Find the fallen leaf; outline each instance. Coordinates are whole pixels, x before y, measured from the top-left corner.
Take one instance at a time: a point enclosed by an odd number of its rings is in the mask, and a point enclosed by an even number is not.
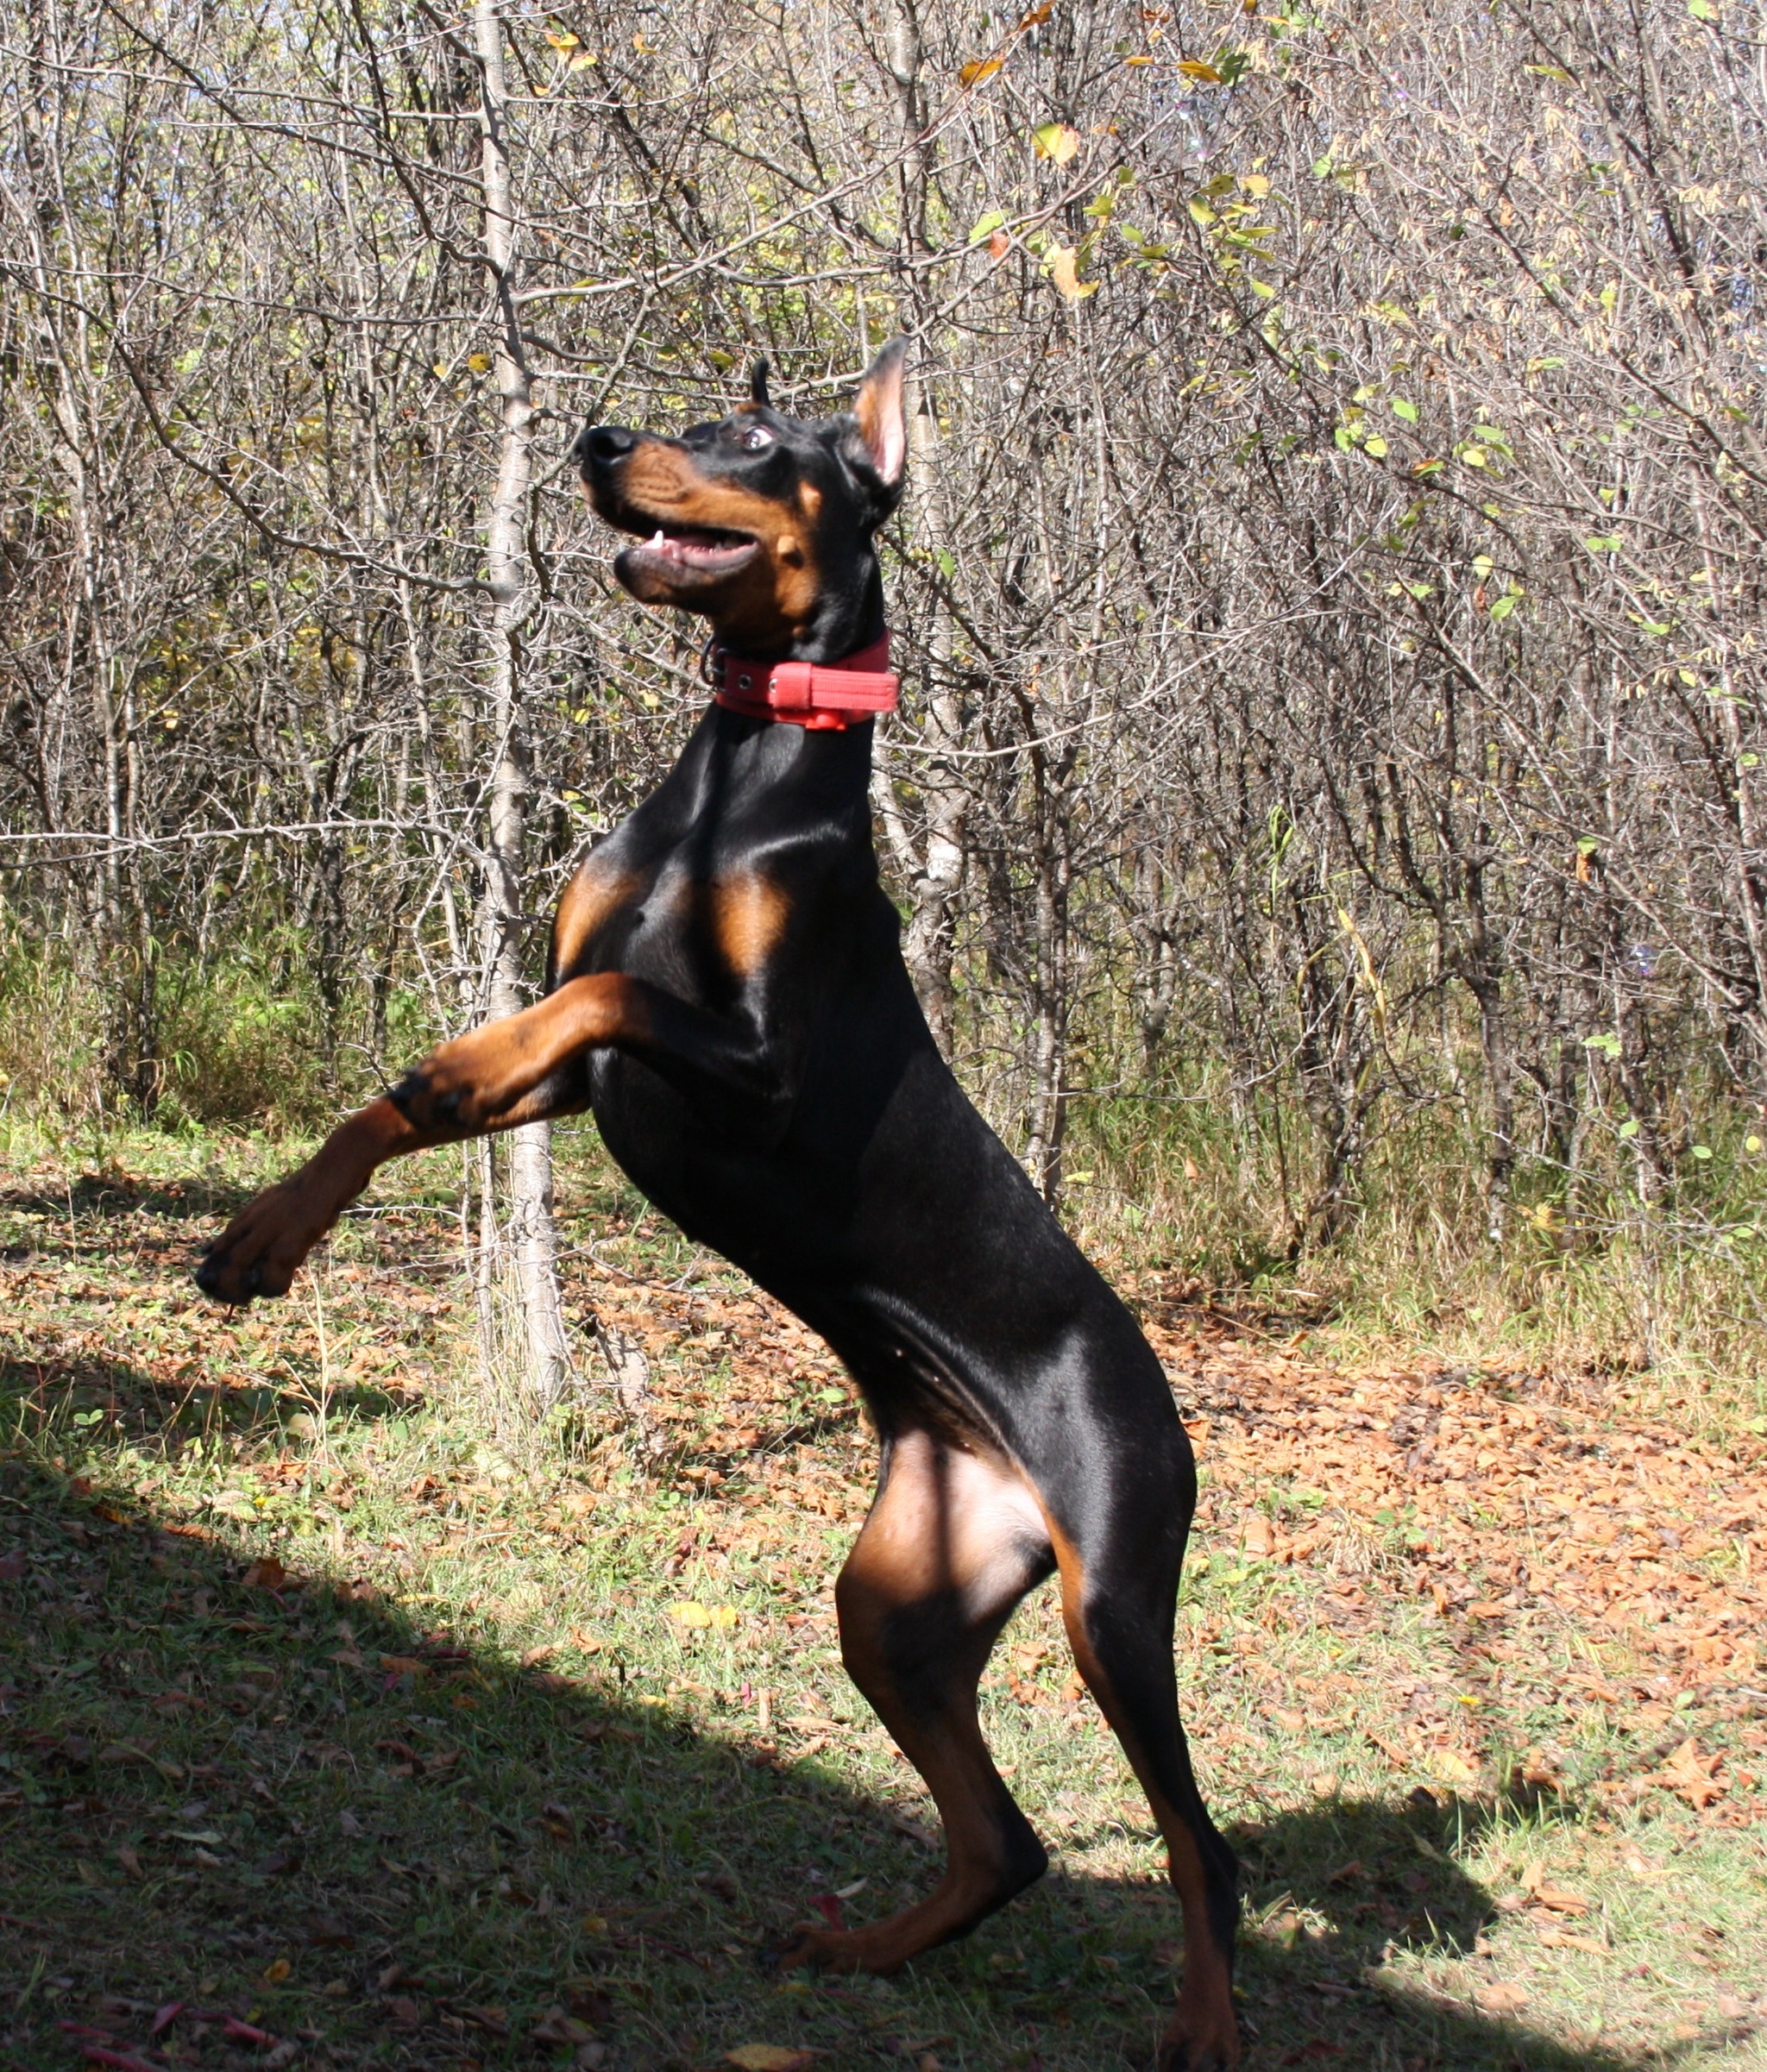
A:
[[[1597,1955],[1607,1955],[1607,1946],[1594,1937],[1549,1926],[1540,1929],[1536,1940],[1544,1947],[1573,1949]]]
[[[587,2024],[569,2014],[563,2006],[554,2005],[537,2021],[531,2031],[533,2039],[544,2044],[574,2046],[594,2041],[594,2031]]]
[[[1450,1786],[1462,1786],[1475,1783],[1478,1774],[1476,1767],[1455,1750],[1443,1749],[1431,1751],[1424,1764],[1429,1773]]]
[[[300,1580],[291,1574],[275,1556],[265,1556],[254,1560],[245,1571],[242,1579],[244,1586],[275,1592],[301,1587]]]
[[[427,1674],[429,1665],[418,1657],[402,1654],[382,1654],[378,1658],[381,1669],[395,1676],[407,1674],[418,1677]]]
[[[1526,1988],[1512,1982],[1498,1981],[1478,1988],[1474,1994],[1475,2003],[1483,2012],[1500,2015],[1513,2013],[1527,2004],[1530,1995]]]
[[[1727,1786],[1716,1780],[1714,1774],[1722,1758],[1717,1755],[1701,1756],[1695,1739],[1688,1738],[1677,1748],[1650,1780],[1676,1793],[1698,1811],[1726,1795]]]
[[[292,1963],[286,1958],[279,1958],[267,1966],[261,1975],[262,1981],[267,1984],[280,1984],[290,1977],[292,1970]]]
[[[752,2044],[738,2046],[727,2052],[724,2062],[743,2072],[808,2072],[814,2055],[811,2050],[764,2044]]]
[[[997,57],[969,63],[961,67],[959,75],[960,86],[967,89],[978,85],[1000,70],[1003,60]]]

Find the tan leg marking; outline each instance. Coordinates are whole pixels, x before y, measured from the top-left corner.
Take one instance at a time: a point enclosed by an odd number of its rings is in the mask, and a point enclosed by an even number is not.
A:
[[[418,1128],[440,1132],[437,1140],[509,1127],[528,1118],[520,1105],[584,1049],[616,1042],[648,1040],[651,1017],[641,985],[622,974],[601,972],[570,980],[533,1008],[478,1028],[440,1047],[413,1071],[398,1092],[399,1106]]]
[[[895,1441],[887,1482],[836,1585],[844,1660],[852,1676],[927,1783],[944,1822],[948,1862],[938,1887],[924,1899],[885,1920],[852,1931],[805,1930],[783,1956],[781,1963],[890,1974],[924,1950],[965,1933],[1042,1872],[1046,1856],[992,1763],[976,1716],[976,1686],[995,1638],[1035,1572],[1043,1526],[1034,1497],[1016,1470],[916,1432]]]
[[[285,1293],[302,1261],[384,1161],[430,1141],[384,1096],[349,1118],[334,1130],[311,1159],[282,1181],[265,1190],[238,1213],[208,1251],[198,1277],[205,1293],[235,1303]]]
[[[1229,2072],[1241,2063],[1229,1962],[1218,1947],[1210,1918],[1205,1870],[1192,1832],[1160,1787],[1136,1736],[1110,1687],[1109,1680],[1094,1654],[1085,1627],[1085,1575],[1080,1553],[1052,1519],[1047,1523],[1060,1575],[1064,1622],[1077,1667],[1122,1745],[1141,1781],[1168,1851],[1168,1876],[1181,1906],[1185,1953],[1183,1978],[1173,2019],[1161,2040],[1160,2065],[1187,2072]]]

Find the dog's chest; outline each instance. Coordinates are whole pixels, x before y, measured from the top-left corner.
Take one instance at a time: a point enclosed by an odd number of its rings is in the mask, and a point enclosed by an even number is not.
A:
[[[707,868],[682,844],[639,860],[614,841],[598,851],[581,869],[561,902],[555,926],[555,967],[559,979],[588,972],[611,970],[653,979],[699,997],[734,991],[753,978],[780,947],[791,914],[791,901],[783,888],[764,870],[740,862]]]

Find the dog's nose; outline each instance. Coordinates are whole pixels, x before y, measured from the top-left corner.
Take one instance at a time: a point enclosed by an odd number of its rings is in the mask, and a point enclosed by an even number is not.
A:
[[[581,466],[609,467],[629,453],[638,442],[638,433],[626,427],[602,425],[587,427],[578,441],[578,456]]]

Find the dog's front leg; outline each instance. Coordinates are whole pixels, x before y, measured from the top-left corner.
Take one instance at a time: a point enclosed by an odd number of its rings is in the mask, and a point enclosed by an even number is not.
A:
[[[596,1047],[613,1045],[643,1058],[682,1091],[765,1118],[790,1097],[765,1035],[754,1020],[713,1015],[641,981],[607,972],[572,979],[536,1006],[443,1044],[388,1094],[343,1122],[309,1163],[248,1204],[204,1253],[195,1277],[203,1292],[234,1304],[286,1292],[302,1260],[386,1161],[408,1152],[579,1111],[588,1104],[587,1055]]]

